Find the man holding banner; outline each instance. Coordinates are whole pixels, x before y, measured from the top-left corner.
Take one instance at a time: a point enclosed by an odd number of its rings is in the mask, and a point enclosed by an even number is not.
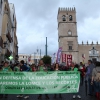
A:
[[[29,71],[29,70],[28,66],[24,64],[24,60],[21,60],[20,63],[20,71],[24,71],[25,72]],[[21,94],[16,97],[18,98],[23,97],[23,95]],[[28,96],[27,94],[24,98],[26,99],[30,97]]]

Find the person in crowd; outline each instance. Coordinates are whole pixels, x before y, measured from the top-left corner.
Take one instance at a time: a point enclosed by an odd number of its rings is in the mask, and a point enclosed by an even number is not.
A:
[[[94,95],[96,95],[97,99],[100,100],[100,62],[96,62],[95,66],[96,65],[97,66],[93,69],[92,74],[91,86],[92,85],[94,84]]]
[[[14,69],[14,71],[18,71],[16,72],[20,71],[20,64],[18,63],[16,63]]]
[[[0,73],[2,71],[2,67],[0,67]]]
[[[72,62],[71,65],[71,67],[69,71],[79,71],[79,69],[77,68],[79,68],[78,64],[74,64],[74,62]],[[80,99],[81,99],[81,96],[79,95],[80,91],[80,84],[79,87],[79,93],[78,91],[77,96],[75,95],[73,95],[73,99],[77,98],[76,97]]]
[[[88,60],[88,65],[86,71],[87,69],[86,76],[87,77],[89,78],[87,78],[88,82],[89,90],[89,94],[87,95],[92,96],[93,96],[94,91],[94,87],[95,86],[91,85],[92,77],[92,72],[95,67],[91,60]]]
[[[25,64],[24,65],[24,60],[21,60],[20,63],[20,71],[23,72],[28,72],[29,71],[29,67]],[[23,97],[23,95],[17,95],[17,98]],[[30,97],[26,94],[26,95],[24,98],[26,99]]]
[[[81,61],[80,64],[79,68],[81,81],[81,85],[83,85],[84,81],[85,69],[85,67]]]
[[[4,65],[4,61],[1,61],[0,67],[3,67]]]
[[[45,68],[43,60],[40,60],[38,66],[39,66],[38,71],[46,71],[46,68]],[[38,99],[41,99],[42,98],[42,94],[39,94]],[[48,94],[45,94],[47,100],[48,98],[49,100],[49,98]]]
[[[0,99],[4,98],[3,97],[3,94],[0,94]],[[2,72],[2,67],[0,67],[0,72]]]
[[[12,70],[9,65],[9,63],[10,62],[6,61],[5,60],[4,65],[1,70],[3,72],[12,72]],[[5,98],[9,97],[8,96],[8,94],[5,94]],[[2,97],[3,97],[2,93],[1,96]]]
[[[57,71],[59,71],[59,64],[57,63],[56,62],[54,70]],[[54,94],[54,98],[56,99],[57,94]],[[63,95],[59,94],[59,98],[62,98],[62,96]]]
[[[13,64],[11,60],[10,62],[10,67],[12,70],[13,72],[14,68],[14,62]]]
[[[36,71],[36,65],[34,64],[32,64],[30,70],[32,72]]]
[[[54,69],[55,65],[53,63],[50,68],[50,71],[54,71]]]

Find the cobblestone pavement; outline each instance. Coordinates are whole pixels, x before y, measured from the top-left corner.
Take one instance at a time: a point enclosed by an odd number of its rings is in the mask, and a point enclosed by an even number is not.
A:
[[[56,99],[52,98],[54,97],[54,94],[49,94],[49,98],[51,98],[48,100],[96,100],[96,98],[95,97],[91,97],[87,95],[86,97],[85,90],[85,86],[84,85],[80,87],[80,94],[82,98],[80,99],[77,98],[75,99],[72,98],[73,94],[62,94],[62,98],[59,98],[58,94]],[[22,98],[16,98],[17,95],[8,95],[8,98],[4,98],[0,99],[1,100],[24,100],[26,99]],[[25,100],[37,100],[39,99],[37,99],[38,95],[35,94],[31,95],[30,94],[28,99]],[[45,97],[45,95],[43,95],[41,100],[47,100]]]

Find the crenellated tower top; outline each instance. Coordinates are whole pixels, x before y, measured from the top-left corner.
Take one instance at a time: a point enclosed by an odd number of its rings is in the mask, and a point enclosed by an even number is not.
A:
[[[60,6],[58,12],[61,11],[76,11],[75,6],[74,8],[72,7],[73,8],[69,7],[67,8],[63,8],[61,7],[60,9]]]
[[[72,7],[65,8],[59,7],[58,12],[58,17],[57,15],[58,23],[63,22],[69,22],[76,23],[76,11],[75,7],[70,8]]]

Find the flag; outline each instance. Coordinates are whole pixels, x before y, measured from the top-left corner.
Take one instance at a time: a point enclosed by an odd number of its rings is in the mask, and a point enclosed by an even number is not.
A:
[[[60,60],[62,51],[62,47],[61,46],[58,50],[57,55],[56,63],[60,64]]]
[[[31,56],[28,57],[28,62],[32,61],[31,60]]]
[[[52,65],[55,61],[55,54],[56,54],[55,52],[52,56]]]

